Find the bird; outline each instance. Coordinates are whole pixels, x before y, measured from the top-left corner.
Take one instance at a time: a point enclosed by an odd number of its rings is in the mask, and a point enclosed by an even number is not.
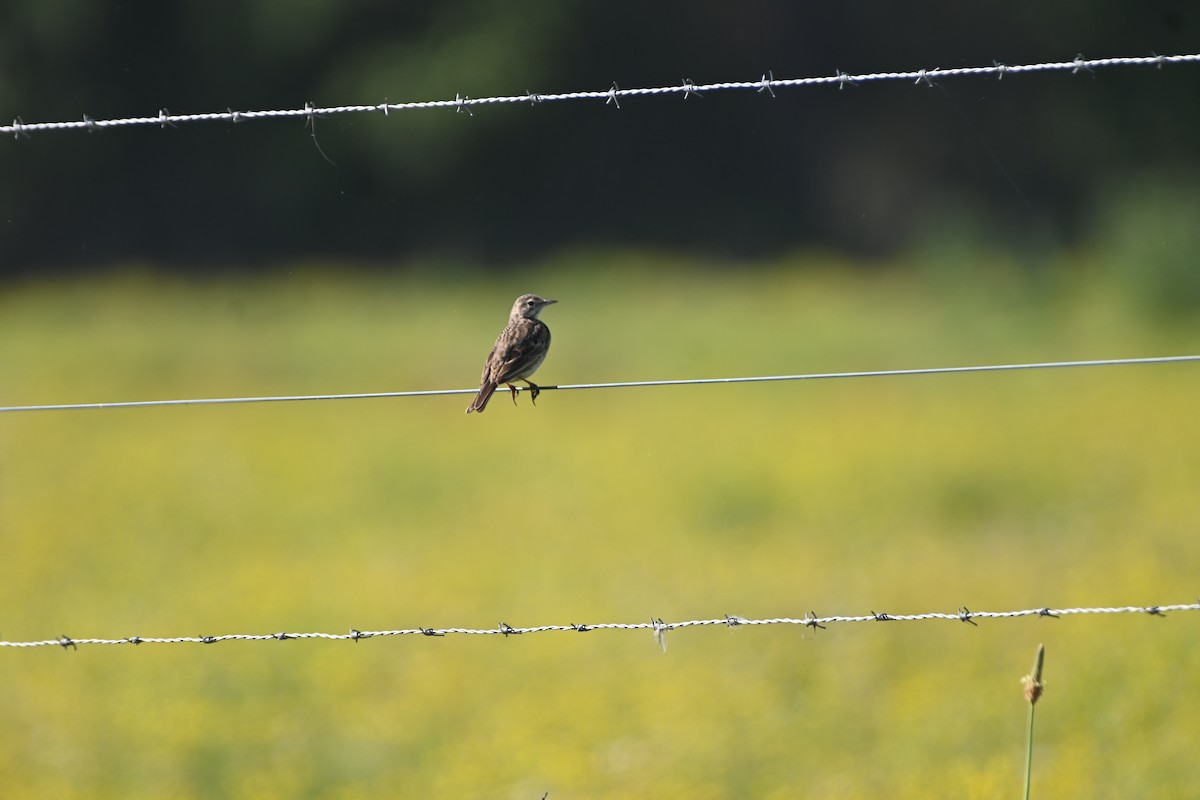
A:
[[[531,393],[531,400],[535,405],[540,388],[528,379],[544,361],[550,345],[551,335],[548,326],[538,318],[544,308],[559,301],[545,299],[535,294],[524,294],[517,298],[511,310],[508,323],[497,339],[485,362],[479,391],[465,413],[483,412],[493,394],[500,384],[508,385],[515,406],[518,389],[512,382],[520,380],[527,384]]]

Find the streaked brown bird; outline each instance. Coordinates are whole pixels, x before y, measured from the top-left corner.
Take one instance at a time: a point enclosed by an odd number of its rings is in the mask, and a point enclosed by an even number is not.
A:
[[[526,294],[517,298],[510,313],[508,324],[499,336],[485,363],[479,392],[465,413],[484,411],[490,399],[500,384],[508,385],[515,406],[517,390],[512,382],[520,380],[529,386],[532,401],[536,406],[536,398],[540,392],[539,387],[528,379],[544,361],[550,345],[551,335],[548,326],[538,318],[544,308],[558,300],[547,300],[533,294]]]

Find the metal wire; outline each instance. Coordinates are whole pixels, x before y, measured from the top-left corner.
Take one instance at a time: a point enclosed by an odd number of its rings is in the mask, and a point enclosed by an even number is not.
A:
[[[581,384],[539,385],[540,391],[571,390],[748,383],[970,373],[1062,368],[1200,362],[1200,355],[1175,356],[1109,359],[905,369],[764,376],[614,382]],[[337,394],[211,398],[0,406],[0,412],[58,411],[70,410],[132,408],[163,406],[202,405],[330,400],[369,399],[476,394],[478,388]],[[528,391],[518,386],[517,391]]]
[[[233,634],[210,636],[147,637],[134,636],[116,639],[96,638],[72,638],[63,634],[57,638],[31,641],[0,641],[0,647],[29,648],[56,646],[74,649],[83,645],[198,644],[213,644],[226,641],[351,640],[398,636],[442,637],[452,635],[510,636],[554,632],[587,632],[599,630],[651,630],[661,647],[665,648],[665,636],[668,631],[694,627],[788,625],[819,629],[838,623],[895,622],[942,620],[964,622],[975,626],[976,620],[1028,617],[1059,618],[1080,615],[1113,614],[1138,614],[1162,617],[1175,611],[1200,611],[1200,602],[1186,604],[1143,606],[1056,608],[1045,607],[1010,611],[971,611],[965,606],[951,613],[890,614],[872,611],[868,615],[820,617],[813,612],[799,618],[778,618],[752,619],[731,615],[719,618],[666,622],[659,618],[651,618],[648,622],[551,625],[528,627],[514,627],[502,622],[495,628],[417,628],[371,631],[353,629],[343,634],[316,632],[307,633]]]
[[[215,122],[238,123],[255,120],[304,117],[310,121],[313,117],[357,113],[384,113],[424,109],[447,109],[470,112],[475,106],[577,101],[602,101],[620,109],[620,99],[648,96],[679,95],[686,99],[717,91],[757,91],[774,95],[776,89],[829,85],[844,86],[882,81],[907,81],[927,85],[944,78],[976,76],[993,76],[1000,80],[1007,75],[1050,72],[1083,72],[1105,67],[1162,66],[1200,62],[1200,53],[1169,56],[1159,55],[1086,59],[1080,56],[1068,61],[1010,65],[995,62],[990,66],[924,69],[890,72],[854,74],[838,72],[831,76],[776,79],[769,71],[758,80],[698,84],[686,79],[680,85],[622,89],[615,84],[607,90],[469,98],[460,94],[455,99],[320,107],[307,103],[303,108],[237,111],[230,109],[214,112],[187,114],[171,114],[165,109],[152,116],[109,119],[95,119],[85,114],[81,120],[55,122],[27,123],[18,118],[8,125],[0,125],[0,134],[12,134],[15,139],[36,132],[60,130],[100,130],[110,128],[156,125],[163,128],[196,122]]]

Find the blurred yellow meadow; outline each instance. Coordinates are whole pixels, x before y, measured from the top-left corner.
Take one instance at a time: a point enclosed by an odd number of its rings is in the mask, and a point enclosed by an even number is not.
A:
[[[1188,603],[1200,593],[1200,365],[1185,364],[1009,373],[543,393],[536,407],[498,394],[484,415],[464,415],[470,396],[0,414],[0,640],[72,638],[543,625],[757,617]],[[1034,797],[1185,797],[1200,781],[1194,750],[1200,614],[1165,617],[1122,616],[836,625],[673,630],[664,655],[648,631],[160,645],[0,650],[0,795],[24,797],[647,797],[974,798],[1015,796],[1020,783],[1026,710],[1019,681],[1038,642],[1047,644],[1046,694],[1038,707]],[[530,291],[561,300],[544,314],[555,341],[535,380],[546,385],[1200,353],[1200,322],[1153,319],[1077,264],[1056,265],[1069,278],[1050,286],[1008,268],[979,269],[955,284],[903,265],[867,268],[804,255],[755,269],[654,254],[577,252],[503,276],[442,264],[389,275],[316,264],[258,277],[161,278],[139,273],[8,285],[0,294],[0,405],[476,387],[482,362],[516,295]]]

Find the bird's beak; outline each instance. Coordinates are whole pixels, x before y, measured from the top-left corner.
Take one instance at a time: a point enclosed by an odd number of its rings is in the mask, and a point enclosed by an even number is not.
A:
[[[555,300],[551,299],[549,300],[545,300],[543,301],[543,305],[547,305],[554,304],[558,302],[558,300]]]

